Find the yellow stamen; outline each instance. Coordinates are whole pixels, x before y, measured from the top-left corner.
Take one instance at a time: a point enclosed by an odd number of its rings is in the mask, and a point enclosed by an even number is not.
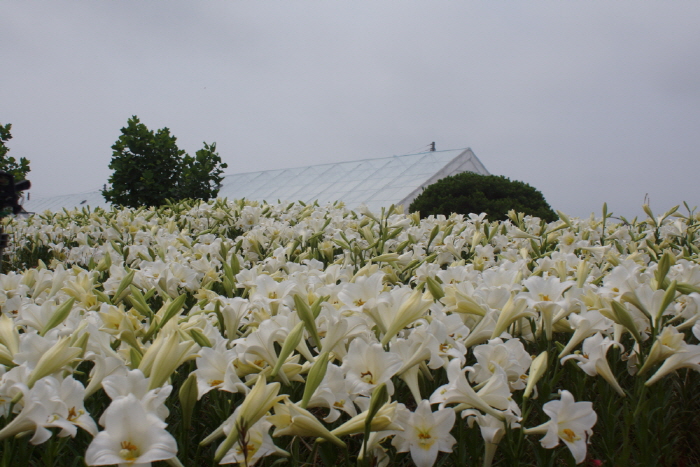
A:
[[[421,431],[419,430],[417,435],[419,447],[428,451],[436,441],[429,432]]]
[[[125,460],[132,461],[138,457],[139,457],[139,450],[137,446],[133,444],[129,441],[121,441],[121,449],[118,455]]]
[[[564,428],[560,434],[561,438],[566,441],[572,443],[581,439],[578,435],[570,429],[566,428],[565,430]]]

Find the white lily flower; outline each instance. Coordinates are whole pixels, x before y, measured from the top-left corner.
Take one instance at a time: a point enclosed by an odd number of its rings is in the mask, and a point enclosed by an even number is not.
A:
[[[572,359],[577,360],[580,368],[590,376],[600,375],[617,391],[620,396],[624,397],[625,393],[614,376],[608,362],[606,355],[609,348],[616,343],[607,337],[604,338],[601,333],[597,333],[583,341],[583,353],[569,355],[561,359],[562,365],[567,360]]]
[[[436,389],[430,398],[430,403],[439,403],[441,408],[453,403],[459,404],[458,409],[475,408],[485,413],[490,414],[502,420],[503,414],[498,410],[505,410],[509,408],[511,395],[506,374],[500,367],[496,366],[494,374],[477,393],[471,386],[467,380],[465,373],[469,368],[462,369],[459,360],[454,360],[448,363],[447,372],[449,383]]]
[[[420,394],[418,383],[418,377],[419,365],[427,360],[431,358],[431,352],[427,345],[438,344],[433,336],[429,336],[433,342],[428,339],[421,341],[414,339],[410,340],[404,339],[400,339],[394,340],[391,346],[391,352],[399,355],[403,363],[401,367],[397,372],[399,376],[408,386],[413,396],[415,401],[420,401],[422,398]]]
[[[197,378],[198,400],[205,394],[213,389],[217,389],[233,393],[241,392],[248,393],[248,388],[245,384],[238,376],[234,366],[234,362],[238,356],[236,349],[227,349],[226,341],[222,341],[213,348],[203,348],[199,351],[199,355],[196,360],[197,368],[194,372]]]
[[[220,311],[224,321],[224,326],[225,336],[230,340],[237,338],[237,331],[243,317],[248,314],[250,307],[250,302],[247,300],[240,297],[233,297],[235,298],[224,300],[222,303]]]
[[[646,381],[645,385],[649,386],[655,383],[666,375],[681,368],[690,368],[700,372],[700,345],[693,345],[687,344],[683,346],[682,350],[672,355],[666,359],[662,365],[650,379]]]
[[[322,420],[328,423],[336,421],[341,415],[341,410],[353,417],[358,414],[353,402],[355,397],[349,393],[350,385],[346,379],[341,368],[333,364],[328,364],[323,380],[310,399],[307,408],[321,407],[325,407],[329,409],[329,415]]]
[[[669,357],[676,353],[686,351],[687,344],[684,340],[684,334],[679,332],[674,326],[666,326],[657,336],[642,367],[639,371],[640,375],[644,373],[656,363]]]
[[[84,360],[94,362],[94,366],[90,371],[90,377],[88,385],[85,392],[85,397],[88,397],[99,389],[104,378],[113,374],[126,375],[128,369],[120,357],[111,355],[105,355],[101,353],[86,352]]]
[[[23,276],[12,271],[0,276],[0,306],[4,312],[15,312],[20,309],[22,303],[22,299],[30,289],[27,285],[22,283]]]
[[[565,443],[571,452],[577,464],[581,463],[585,460],[588,440],[592,433],[592,428],[597,420],[597,414],[593,411],[591,402],[576,402],[569,391],[563,390],[559,392],[561,400],[547,402],[543,407],[543,411],[550,417],[549,421],[537,427],[525,429],[525,434],[536,434],[546,433],[540,442],[544,448],[551,449],[557,446],[561,440]]]
[[[97,435],[98,430],[95,422],[86,410],[84,406],[85,388],[80,382],[75,380],[71,375],[62,381],[58,390],[58,396],[61,402],[66,405],[67,413],[64,418],[70,423],[88,432],[93,436]],[[58,436],[66,436],[68,435],[75,436],[75,431],[63,429]]]
[[[563,293],[575,283],[568,281],[561,282],[559,278],[555,277],[548,277],[532,276],[522,282],[528,291],[520,293],[527,301],[528,305],[540,311],[542,325],[545,331],[547,339],[551,341],[554,312],[560,309],[564,303]]]
[[[357,312],[361,312],[365,309],[370,309],[376,307],[377,303],[385,301],[381,294],[384,288],[383,281],[385,274],[382,272],[376,272],[368,277],[363,275],[355,278],[354,282],[349,282],[342,284],[342,288],[338,295],[338,299],[350,310]]]
[[[172,391],[172,385],[166,385],[149,390],[150,383],[150,379],[145,377],[141,371],[137,369],[122,373],[115,373],[103,379],[102,384],[106,394],[114,401],[131,395],[137,398],[146,410],[158,416],[161,420],[165,420],[169,414],[169,410],[165,405],[165,401]],[[100,425],[104,426],[106,414],[103,414],[99,421]]]
[[[105,412],[104,417],[105,430],[98,433],[89,446],[85,455],[85,461],[88,466],[117,464],[121,467],[126,466],[150,466],[153,461],[173,459],[177,454],[177,443],[171,434],[166,431],[166,425],[161,419],[145,408],[139,399],[132,394],[118,398],[112,402]]]
[[[397,309],[395,302],[385,307],[379,306],[379,313],[383,315],[388,315],[390,320],[385,319],[386,327],[385,334],[380,344],[386,345],[397,333],[425,315],[432,304],[432,301],[423,299],[423,295],[419,290],[414,290],[408,297],[403,299]]]
[[[374,388],[386,382],[389,395],[393,394],[394,389],[391,379],[401,367],[403,363],[399,355],[385,351],[380,343],[369,344],[362,339],[356,338],[350,344],[348,353],[341,366],[350,385],[350,393],[369,396]]]
[[[405,452],[410,451],[412,460],[417,467],[428,467],[433,466],[437,458],[438,452],[452,452],[452,446],[457,442],[450,433],[455,421],[455,412],[450,409],[441,409],[435,412],[431,412],[430,403],[426,400],[422,400],[419,404],[414,413],[411,414],[403,432],[397,432],[392,442],[398,452]]]
[[[40,332],[44,329],[56,310],[60,306],[56,304],[55,298],[39,304],[35,303],[27,303],[22,306],[18,312],[18,318],[15,322],[16,325],[28,326]]]
[[[25,391],[26,385],[31,372],[27,365],[23,364],[12,368],[6,372],[4,366],[0,366],[0,417],[9,417],[11,407],[15,412],[23,405],[21,400],[14,406],[11,401],[20,399]]]
[[[289,334],[289,329],[286,327],[289,321],[285,316],[276,316],[272,318],[262,321],[256,330],[251,333],[244,339],[235,341],[239,350],[240,358],[243,363],[253,363],[261,367],[266,364],[274,368],[278,359],[277,351],[274,346],[275,343],[282,345]]]
[[[69,410],[61,398],[59,381],[52,377],[46,377],[36,382],[32,388],[19,383],[15,386],[23,393],[23,407],[18,415],[0,431],[0,440],[28,431],[35,432],[29,442],[33,444],[41,444],[48,440],[52,434],[48,428],[54,427],[61,428],[63,436],[70,435],[75,436],[77,430],[75,425],[67,419],[69,415]]]
[[[510,339],[504,343],[500,338],[489,340],[487,344],[483,344],[474,348],[473,353],[477,360],[477,364],[474,365],[474,371],[470,378],[474,383],[479,384],[490,378],[496,370],[497,366],[504,370],[508,378],[509,385],[512,390],[524,389],[527,382],[527,372],[532,361],[530,354],[526,351],[522,342],[518,339]]]
[[[479,426],[480,431],[485,444],[485,451],[483,467],[491,467],[498,445],[506,432],[506,423],[511,428],[519,428],[520,412],[515,403],[516,412],[509,410],[504,412],[505,417],[504,421],[488,414],[482,414],[475,410],[470,409],[463,412],[463,416],[467,414],[470,428],[475,420]]]
[[[581,341],[597,332],[601,332],[609,330],[612,327],[613,321],[605,317],[597,310],[591,310],[580,314],[571,314],[568,319],[569,323],[574,330],[574,334],[570,339],[566,346],[558,356],[561,358],[569,354]]]

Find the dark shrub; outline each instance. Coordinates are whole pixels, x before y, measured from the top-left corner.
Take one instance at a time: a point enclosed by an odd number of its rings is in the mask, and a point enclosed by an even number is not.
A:
[[[420,211],[421,217],[440,214],[448,216],[452,213],[464,214],[485,212],[490,220],[505,220],[510,209],[529,215],[536,216],[548,222],[552,222],[558,218],[541,193],[530,185],[519,181],[512,181],[504,176],[488,175],[482,175],[471,172],[465,172],[444,178],[429,186],[413,201],[409,207],[410,212]]]

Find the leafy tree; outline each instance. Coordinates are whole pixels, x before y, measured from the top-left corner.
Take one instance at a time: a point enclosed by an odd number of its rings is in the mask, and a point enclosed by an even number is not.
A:
[[[221,159],[216,151],[216,142],[209,145],[204,142],[204,148],[196,152],[194,157],[185,154],[182,162],[183,170],[180,182],[181,190],[181,198],[208,199],[216,197],[220,184],[223,179],[221,175],[222,170],[217,168],[221,161]],[[223,163],[221,167],[226,168],[227,164]]]
[[[136,116],[132,116],[121,130],[122,134],[112,147],[113,153],[109,167],[113,172],[109,180],[110,188],[102,191],[104,198],[109,202],[130,207],[147,206],[158,206],[164,204],[166,199],[177,200],[192,198],[207,200],[216,196],[222,179],[221,173],[227,166],[216,152],[216,144],[207,144],[192,157],[177,147],[176,140],[167,127],[156,131],[149,130]]]
[[[542,193],[526,183],[518,181],[512,181],[504,176],[488,175],[482,175],[471,172],[465,172],[444,178],[429,186],[409,205],[409,212],[419,211],[422,217],[440,214],[449,215],[453,213],[464,214],[485,212],[491,220],[506,219],[508,211],[512,210],[539,217],[549,222],[556,220],[557,216],[546,201]]]
[[[10,149],[6,146],[6,142],[13,138],[10,132],[12,124],[8,124],[4,125],[0,124],[0,170],[4,171],[13,175],[15,180],[18,181],[26,179],[26,175],[30,172],[30,163],[26,158],[22,157],[18,161],[13,157],[7,155]]]

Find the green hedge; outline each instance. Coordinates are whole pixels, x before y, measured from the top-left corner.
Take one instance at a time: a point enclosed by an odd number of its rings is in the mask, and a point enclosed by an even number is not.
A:
[[[504,176],[488,175],[482,175],[471,172],[465,172],[444,178],[429,186],[409,206],[409,212],[419,211],[422,217],[441,214],[448,216],[452,213],[464,214],[485,212],[490,220],[506,220],[509,209],[529,215],[536,216],[549,222],[556,220],[557,216],[545,199],[541,192],[526,183],[518,181],[512,181]]]

